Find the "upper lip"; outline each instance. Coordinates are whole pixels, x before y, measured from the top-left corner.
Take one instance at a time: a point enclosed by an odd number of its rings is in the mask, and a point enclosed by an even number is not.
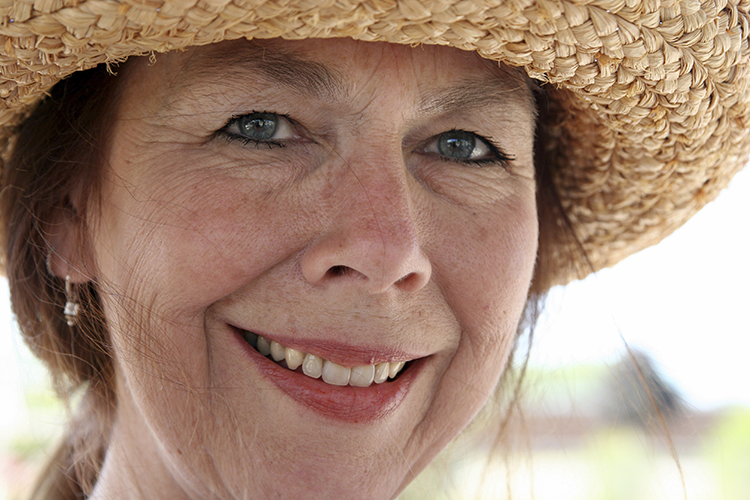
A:
[[[372,345],[357,345],[327,338],[306,338],[302,339],[281,334],[271,333],[251,328],[244,328],[235,324],[229,323],[235,330],[248,331],[262,336],[269,340],[277,342],[285,347],[291,348],[320,357],[345,367],[350,367],[390,362],[406,362],[421,358],[431,353],[425,353],[411,352],[392,347]]]

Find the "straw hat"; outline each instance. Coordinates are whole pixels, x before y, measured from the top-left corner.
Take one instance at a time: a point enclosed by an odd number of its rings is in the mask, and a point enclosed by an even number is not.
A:
[[[545,154],[554,156],[553,180],[561,196],[562,205],[594,271],[612,265],[627,256],[664,238],[718,194],[745,162],[750,148],[750,108],[748,104],[750,1],[744,0],[274,0],[0,0],[0,98],[0,151],[5,159],[13,143],[14,128],[57,81],[76,71],[138,55],[239,38],[286,38],[341,37],[406,44],[439,44],[478,52],[482,57],[525,68],[530,76],[545,82],[553,107],[564,111],[551,130]],[[558,254],[561,270],[554,281],[561,284],[589,272],[573,272],[563,261],[570,252],[562,247]]]

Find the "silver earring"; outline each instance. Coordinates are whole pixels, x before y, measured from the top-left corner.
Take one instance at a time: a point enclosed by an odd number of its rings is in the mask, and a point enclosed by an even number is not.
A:
[[[70,276],[68,275],[65,279],[65,284],[66,302],[64,310],[64,315],[68,325],[72,327],[76,324],[79,310],[79,306],[77,294],[73,289],[73,286],[70,281]]]

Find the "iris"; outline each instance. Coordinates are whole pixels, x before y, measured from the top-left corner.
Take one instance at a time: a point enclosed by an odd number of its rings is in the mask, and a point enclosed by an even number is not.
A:
[[[438,140],[438,153],[443,156],[454,159],[471,159],[476,145],[476,139],[474,134],[468,132],[455,130],[441,134]]]
[[[241,134],[249,139],[258,140],[269,140],[273,138],[276,133],[278,127],[279,121],[278,115],[271,113],[252,113],[239,118],[238,128]]]

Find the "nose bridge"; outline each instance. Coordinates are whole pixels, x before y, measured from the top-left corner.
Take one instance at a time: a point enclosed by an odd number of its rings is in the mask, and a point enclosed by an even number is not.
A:
[[[420,245],[420,230],[407,170],[400,155],[387,155],[381,150],[379,155],[362,154],[348,159],[341,167],[330,199],[332,209],[330,229],[307,252],[303,260],[303,275],[313,283],[332,282],[354,284],[374,292],[382,292],[394,286],[403,290],[417,290],[429,280],[431,270],[429,262]]]
[[[418,244],[418,230],[416,224],[412,195],[410,191],[406,170],[382,163],[391,163],[386,160],[374,165],[372,163],[365,168],[357,169],[355,165],[349,164],[347,177],[351,179],[352,183],[347,182],[344,187],[349,207],[348,213],[342,213],[341,217],[352,217],[350,230],[355,234],[361,232],[360,238],[379,240],[389,249],[395,245],[394,250],[412,244]]]

